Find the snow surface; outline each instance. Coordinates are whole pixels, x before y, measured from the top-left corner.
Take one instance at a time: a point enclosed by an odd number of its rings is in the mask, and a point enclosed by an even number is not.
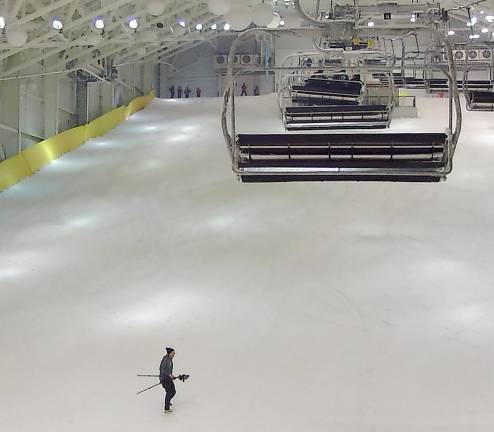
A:
[[[241,184],[234,178],[219,125],[220,99],[158,100],[107,135],[94,140],[0,195],[0,430],[7,432],[43,431],[84,432],[170,431],[231,432],[257,431],[418,432],[494,431],[494,375],[492,371],[494,356],[494,198],[494,113],[465,113],[464,128],[451,177],[440,184],[346,183]],[[176,347],[175,372],[191,373],[190,381],[178,384],[173,415],[162,413],[162,388],[136,396],[135,392],[156,382],[151,378],[136,378],[137,373],[156,373],[165,346]],[[238,98],[240,130],[281,132],[274,96]],[[393,120],[391,130],[445,130],[447,100],[419,99],[419,120]]]

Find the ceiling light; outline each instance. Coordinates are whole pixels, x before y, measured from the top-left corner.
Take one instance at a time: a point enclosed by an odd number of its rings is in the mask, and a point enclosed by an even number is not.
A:
[[[101,18],[97,18],[94,22],[94,26],[95,28],[100,30],[104,28],[105,26],[104,20]]]
[[[53,18],[51,23],[52,27],[56,30],[62,30],[63,26],[63,24],[60,18]]]
[[[186,24],[184,20],[179,20],[178,23],[181,27],[185,28],[185,27]]]
[[[481,14],[483,15],[484,14],[484,10],[481,10],[480,13]]]
[[[486,15],[485,18],[485,20],[489,22],[493,22],[494,20],[494,16],[492,15]]]
[[[482,34],[483,33],[485,33],[489,32],[489,29],[485,27],[481,29]]]
[[[213,30],[217,30],[217,26],[218,27],[216,23],[213,24],[209,27]]]
[[[455,34],[455,31],[453,30],[449,30],[448,32],[448,36],[449,34],[450,36]]]
[[[138,25],[138,23],[137,19],[133,18],[128,21],[128,26],[132,29],[137,29]]]
[[[2,16],[0,16],[0,29],[6,28],[5,27],[5,18]]]
[[[230,24],[226,23],[225,23],[223,28],[224,28],[225,31],[229,31],[231,27]]]
[[[374,27],[375,25],[376,24],[372,21],[368,21],[367,26],[370,27]]]
[[[195,26],[196,30],[201,31],[203,29],[203,25],[200,23],[199,23]]]
[[[474,25],[478,22],[478,18],[475,16],[474,15],[471,19],[471,24]]]
[[[280,26],[284,26],[285,25],[285,21],[283,20],[280,21]]]
[[[412,14],[411,19],[410,17],[410,22],[414,23],[415,21],[416,23],[416,18],[415,14]]]
[[[472,34],[468,37],[471,39],[477,39],[481,36],[478,34]]]

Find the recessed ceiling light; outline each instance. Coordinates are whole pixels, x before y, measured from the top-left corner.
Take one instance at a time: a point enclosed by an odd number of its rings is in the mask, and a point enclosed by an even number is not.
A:
[[[374,27],[375,25],[376,24],[372,21],[368,21],[367,26],[370,27]]]
[[[101,18],[97,18],[94,22],[94,26],[96,29],[100,29],[100,30],[104,28],[105,26],[104,20]]]
[[[209,27],[213,30],[216,30],[218,26],[217,25],[216,23],[213,24]]]
[[[226,23],[225,23],[223,28],[224,28],[225,31],[229,31],[231,27],[230,24]]]
[[[199,23],[195,26],[196,30],[201,31],[203,29],[203,25],[200,23]]]
[[[60,18],[53,18],[51,23],[53,28],[56,30],[62,30],[63,26],[63,24]]]
[[[128,24],[131,29],[136,29],[138,27],[138,23],[137,19],[133,18],[129,20]]]
[[[455,31],[453,30],[449,30],[448,33],[448,35],[454,35],[455,33]]]

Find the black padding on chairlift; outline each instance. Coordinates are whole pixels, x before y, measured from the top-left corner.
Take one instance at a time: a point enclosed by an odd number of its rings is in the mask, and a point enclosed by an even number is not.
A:
[[[340,113],[344,114],[348,113],[353,114],[359,114],[365,112],[376,113],[387,112],[387,105],[348,105],[334,106],[328,105],[330,106],[311,106],[307,107],[303,106],[290,106],[285,108],[287,114],[292,114],[317,113],[328,114]]]
[[[350,146],[354,145],[365,146],[369,146],[390,145],[399,147],[402,146],[444,146],[447,140],[447,135],[444,133],[409,133],[366,133],[332,134],[239,134],[237,138],[240,146],[288,146],[330,146],[345,145]]]
[[[467,97],[472,104],[479,103],[494,104],[494,92],[489,91],[485,91],[475,90],[476,91],[471,91],[465,92],[466,97]]]
[[[422,175],[340,175],[322,174],[306,175],[294,175],[286,174],[276,175],[264,174],[262,175],[242,175],[241,179],[243,183],[261,183],[284,182],[302,182],[315,181],[319,182],[328,181],[341,181],[374,182],[439,182],[441,177]]]
[[[350,105],[354,106],[360,103],[356,100],[346,99],[334,97],[332,98],[328,98],[301,96],[292,97],[292,103],[299,104],[299,106],[330,105],[334,105],[338,106],[345,105]]]

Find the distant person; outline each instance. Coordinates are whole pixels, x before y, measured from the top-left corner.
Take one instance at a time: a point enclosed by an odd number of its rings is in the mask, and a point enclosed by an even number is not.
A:
[[[196,97],[200,98],[202,93],[202,91],[200,87],[197,87],[196,90]]]
[[[173,84],[169,89],[170,94],[170,98],[174,98],[175,96],[175,88]]]
[[[260,91],[258,86],[256,86],[254,90],[254,96],[258,96],[260,95]]]
[[[245,82],[244,82],[241,87],[241,96],[247,96],[247,87]]]
[[[182,94],[183,90],[181,86],[179,84],[179,87],[177,89],[177,94],[178,98],[182,98]]]
[[[191,92],[192,92],[190,88],[189,87],[188,85],[184,91],[185,97],[185,98],[189,98]]]
[[[176,392],[175,385],[173,381],[177,378],[173,374],[173,359],[175,355],[175,349],[168,347],[166,349],[167,354],[163,358],[160,365],[160,374],[159,378],[162,385],[166,393],[165,400],[164,413],[171,413],[171,399],[175,396]]]

